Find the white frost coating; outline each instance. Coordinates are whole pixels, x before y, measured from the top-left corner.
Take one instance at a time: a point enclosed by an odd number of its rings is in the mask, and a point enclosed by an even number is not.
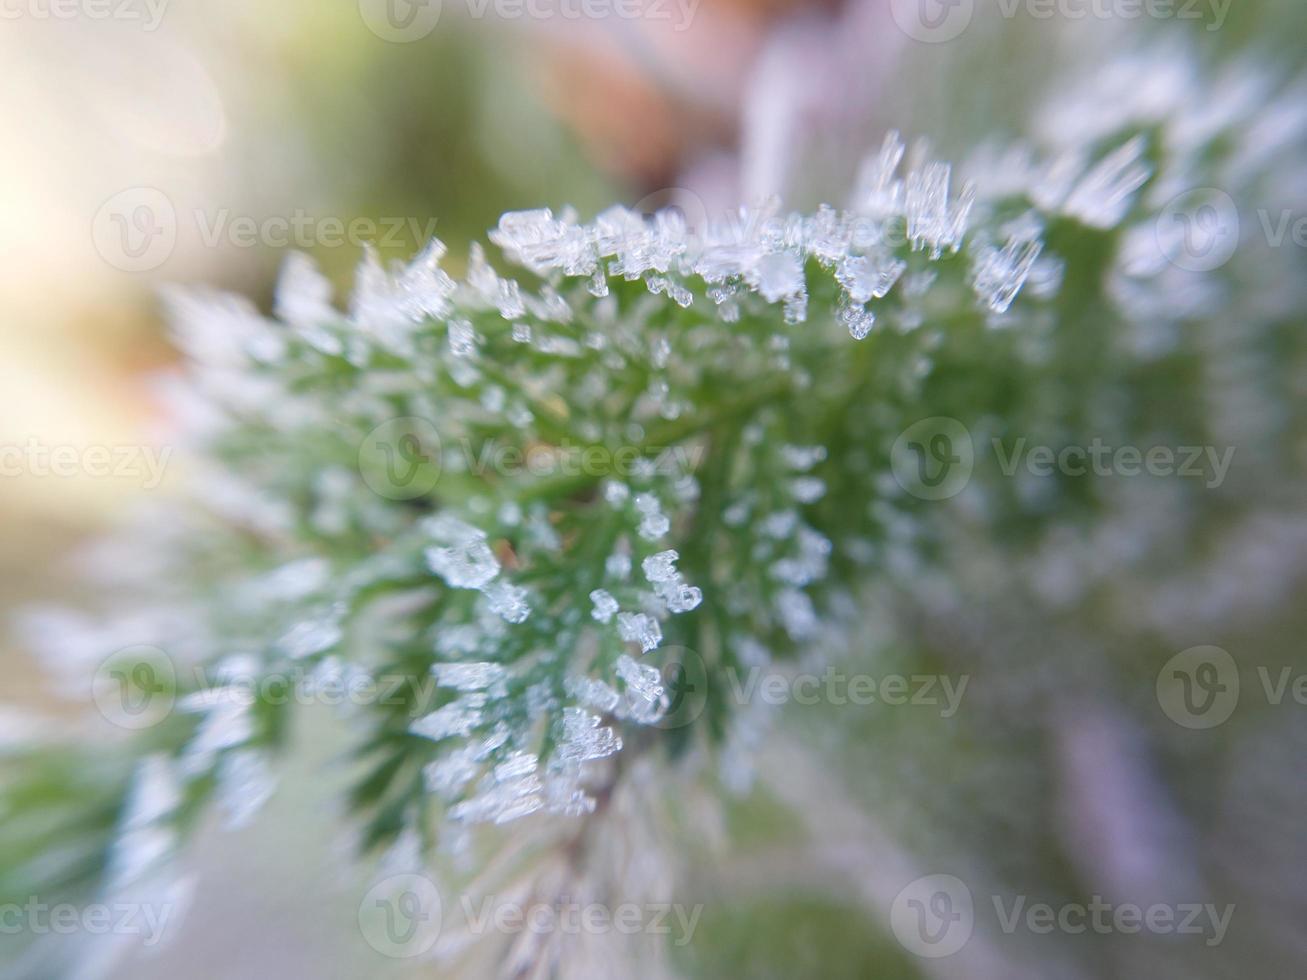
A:
[[[186,764],[190,766],[205,766],[219,752],[245,743],[253,736],[248,690],[242,687],[208,689],[183,698],[178,704],[180,710],[204,714],[195,736],[186,748]]]
[[[567,693],[586,706],[604,713],[610,713],[616,708],[620,700],[619,693],[602,680],[585,676],[569,677],[566,685]]]
[[[1008,240],[1000,251],[986,241],[978,244],[972,254],[972,283],[977,296],[995,313],[1006,313],[1029,278],[1043,249],[1038,222],[1032,218],[1027,221],[1014,222],[1010,228]]]
[[[1093,227],[1103,229],[1114,227],[1126,217],[1133,202],[1135,193],[1147,182],[1153,171],[1142,160],[1147,145],[1143,135],[1134,137],[1093,166],[1076,185],[1063,206],[1064,212]]]
[[[555,757],[562,763],[577,763],[604,758],[621,750],[622,741],[611,728],[601,726],[599,717],[575,707],[568,707],[563,710],[560,726],[561,730]]]
[[[423,770],[425,784],[428,790],[447,800],[454,799],[477,774],[481,768],[481,763],[476,757],[472,746],[464,746],[453,750],[440,759],[427,765]]]
[[[517,624],[524,622],[530,615],[529,595],[526,589],[503,581],[490,583],[484,590],[488,607],[494,613],[510,623]]]
[[[461,663],[437,664],[432,667],[432,673],[439,687],[462,691],[486,691],[493,697],[503,696],[508,673],[504,667],[498,664],[486,662],[479,663]]]
[[[487,543],[485,533],[476,528],[448,515],[441,515],[424,522],[424,528],[431,537],[444,545],[427,549],[426,553],[427,565],[453,588],[482,589],[499,574],[500,564]]]
[[[327,354],[340,355],[344,349],[343,341],[326,327],[344,318],[332,305],[332,289],[329,280],[321,274],[310,257],[300,252],[290,252],[284,261],[276,290],[274,314],[289,325],[306,342]]]
[[[293,659],[302,659],[321,653],[338,645],[343,636],[342,628],[334,615],[328,614],[321,618],[306,620],[294,625],[278,642],[279,647]]]
[[[806,639],[815,633],[819,624],[811,599],[804,593],[794,589],[789,589],[780,593],[776,599],[777,610],[783,627],[791,638],[796,641]]]
[[[137,828],[157,823],[173,813],[180,804],[182,798],[181,787],[168,756],[155,754],[146,757],[138,766],[129,798],[124,811],[123,828]]]
[[[439,261],[446,251],[442,242],[435,239],[407,266],[397,263],[388,270],[383,267],[374,248],[367,247],[356,277],[356,285],[351,312],[351,319],[357,330],[383,348],[406,354],[412,351],[411,331],[414,325],[430,318],[438,319],[447,315],[451,308],[450,299],[456,288],[453,280],[439,268]]]
[[[802,504],[811,504],[817,502],[826,493],[826,485],[821,479],[809,476],[795,478],[790,483],[790,493],[796,502]]]
[[[226,815],[226,828],[233,830],[247,826],[275,792],[276,781],[270,770],[266,754],[260,751],[243,750],[226,754],[223,758],[218,771],[217,801]]]
[[[605,574],[622,582],[629,578],[631,571],[631,558],[628,552],[618,551],[608,556],[605,562]]]
[[[414,734],[436,741],[455,736],[467,737],[482,720],[482,712],[487,700],[484,693],[469,693],[425,716],[412,724],[409,730]]]
[[[468,291],[485,305],[496,308],[504,319],[512,321],[525,316],[526,312],[519,284],[514,281],[501,278],[487,262],[483,248],[479,242],[474,242],[470,248],[468,266],[465,280]],[[530,340],[528,326],[526,338],[522,342]]]

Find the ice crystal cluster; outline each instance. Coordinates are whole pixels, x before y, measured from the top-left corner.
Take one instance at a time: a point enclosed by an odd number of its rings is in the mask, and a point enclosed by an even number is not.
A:
[[[1185,54],[1123,59],[1047,102],[1025,141],[984,147],[952,166],[891,132],[869,156],[846,203],[793,214],[768,201],[693,228],[674,210],[645,215],[615,206],[586,223],[570,210],[506,213],[456,277],[438,241],[409,264],[387,267],[367,253],[346,308],[305,256],[287,257],[271,318],[241,299],[188,292],[170,297],[176,336],[189,367],[168,389],[195,442],[195,508],[164,522],[178,540],[151,579],[178,583],[176,591],[97,634],[160,647],[178,664],[208,664],[209,690],[182,689],[181,712],[153,734],[135,805],[119,836],[117,866],[131,869],[173,849],[172,829],[212,792],[237,822],[269,794],[264,762],[285,735],[287,707],[223,695],[224,678],[302,672],[315,686],[400,677],[402,698],[345,705],[369,770],[350,800],[371,846],[416,833],[425,845],[450,827],[592,813],[629,742],[725,743],[726,782],[744,786],[759,719],[730,702],[725,673],[808,655],[833,622],[857,632],[859,590],[873,582],[931,581],[923,571],[953,543],[985,526],[1036,539],[1047,561],[1029,574],[1050,601],[1070,602],[1112,573],[1089,559],[1108,552],[1060,550],[1087,514],[1112,508],[1119,483],[1055,516],[1037,489],[980,465],[968,489],[947,503],[913,496],[895,476],[892,447],[906,427],[931,415],[964,419],[979,444],[1009,434],[996,419],[1021,417],[1031,439],[1071,440],[1101,424],[1205,444],[1220,438],[1214,421],[1180,412],[1151,416],[1125,395],[1087,406],[1076,400],[1079,373],[1212,371],[1214,400],[1244,383],[1206,363],[1187,328],[1241,280],[1291,282],[1236,254],[1223,267],[1199,270],[1177,263],[1167,205],[1193,188],[1219,188],[1241,203],[1292,191],[1274,165],[1302,147],[1307,100],[1248,67],[1208,81]],[[1296,297],[1268,287],[1243,308],[1241,331],[1272,331]],[[59,656],[84,665],[102,656],[83,622],[63,621]],[[695,716],[677,714],[694,693],[681,689],[687,655],[704,664],[707,694]],[[1200,487],[1174,484],[1168,513],[1195,513]],[[1129,561],[1129,534],[1112,554]]]

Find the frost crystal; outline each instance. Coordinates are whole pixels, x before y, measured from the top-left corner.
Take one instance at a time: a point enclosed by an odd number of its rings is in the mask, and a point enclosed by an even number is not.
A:
[[[623,744],[612,728],[601,726],[599,717],[574,707],[564,708],[561,720],[561,733],[556,750],[556,758],[563,763],[577,763],[604,758],[620,751]]]
[[[489,609],[509,623],[517,624],[525,621],[531,615],[527,589],[500,581],[487,586],[484,591]]]
[[[647,540],[656,540],[666,535],[670,528],[670,521],[662,511],[661,506],[657,498],[650,494],[645,493],[636,496],[634,502],[637,509],[642,514],[642,519],[638,529],[639,535]]]
[[[667,550],[645,558],[642,563],[642,569],[649,582],[657,584],[674,580],[679,575],[674,564],[680,556],[675,550]]]
[[[798,296],[804,288],[802,265],[797,255],[788,251],[766,255],[757,261],[753,276],[756,288],[766,300],[773,302]]]
[[[605,573],[611,577],[623,581],[629,578],[631,570],[631,556],[626,552],[620,551],[609,555],[605,562]]]
[[[174,812],[182,801],[181,788],[169,759],[163,755],[152,755],[145,758],[138,766],[129,800],[124,810],[123,827],[138,828],[157,823]]]
[[[601,623],[608,623],[618,611],[619,605],[612,595],[603,589],[596,589],[591,592],[589,596],[593,604],[592,618]]]
[[[448,313],[455,284],[438,266],[445,249],[441,242],[434,240],[409,266],[396,265],[389,271],[383,268],[375,250],[368,246],[358,273],[351,318],[360,331],[380,345],[401,354],[409,354],[412,350],[411,332],[414,325],[429,317],[440,318]]]
[[[343,635],[340,625],[332,615],[324,618],[308,620],[298,623],[280,639],[279,645],[292,659],[303,659],[325,651],[334,647],[339,643]]]
[[[841,261],[837,273],[837,280],[844,286],[852,300],[861,305],[872,299],[880,299],[886,296],[907,268],[906,262],[880,253],[848,256]]]
[[[804,593],[793,589],[782,592],[777,598],[777,607],[783,626],[793,640],[804,640],[814,634],[819,624],[811,599]]]
[[[429,548],[426,552],[428,566],[453,588],[482,589],[500,572],[499,562],[487,543],[485,533],[454,518],[440,517],[428,522],[427,529],[433,538],[447,542],[446,546]]]
[[[782,457],[789,468],[796,471],[803,472],[809,470],[827,458],[826,446],[801,446],[783,445],[780,450]]]
[[[914,171],[908,175],[905,193],[905,204],[908,238],[914,249],[928,248],[932,258],[937,258],[945,251],[956,251],[960,248],[968,217],[977,193],[970,183],[963,190],[961,197],[955,200],[950,198],[951,166],[940,163],[930,163],[921,171]]]
[[[1022,223],[1020,227],[1014,229],[1004,248],[999,250],[985,242],[978,245],[972,259],[972,280],[976,293],[994,313],[1006,313],[1029,277],[1042,251],[1038,224]]]
[[[603,681],[593,678],[582,676],[569,678],[566,685],[569,694],[583,704],[604,713],[613,712],[620,700],[620,694]]]
[[[447,800],[455,798],[480,770],[482,764],[476,759],[472,747],[464,747],[454,750],[444,757],[424,767],[424,778],[427,789]]]
[[[1151,177],[1151,170],[1142,160],[1146,144],[1144,136],[1136,136],[1094,166],[1077,184],[1063,206],[1065,213],[1078,218],[1094,228],[1113,228],[1124,219],[1133,202],[1133,195]]]
[[[649,582],[654,585],[656,593],[666,601],[670,610],[675,613],[682,613],[691,610],[699,605],[702,600],[702,592],[697,588],[687,585],[673,564],[680,557],[675,550],[668,550],[646,558],[642,562],[643,571]]]
[[[643,652],[648,652],[656,648],[662,640],[662,631],[657,621],[647,614],[623,612],[618,614],[617,619],[619,636],[625,641],[639,643]]]
[[[800,477],[791,481],[790,486],[791,496],[800,504],[811,504],[821,499],[826,491],[825,483],[820,479],[813,477]]]
[[[504,685],[508,675],[504,667],[495,663],[483,662],[481,663],[464,663],[438,664],[432,667],[432,673],[440,687],[463,691],[487,691],[491,696],[502,697],[505,692]]]
[[[440,708],[415,722],[410,728],[411,733],[436,741],[455,736],[468,736],[482,720],[482,710],[486,702],[485,694],[477,693],[467,695]]]
[[[625,685],[626,702],[622,714],[640,723],[647,724],[654,722],[662,715],[664,690],[660,672],[654,667],[636,662],[628,655],[623,654],[616,662],[616,672]]]

